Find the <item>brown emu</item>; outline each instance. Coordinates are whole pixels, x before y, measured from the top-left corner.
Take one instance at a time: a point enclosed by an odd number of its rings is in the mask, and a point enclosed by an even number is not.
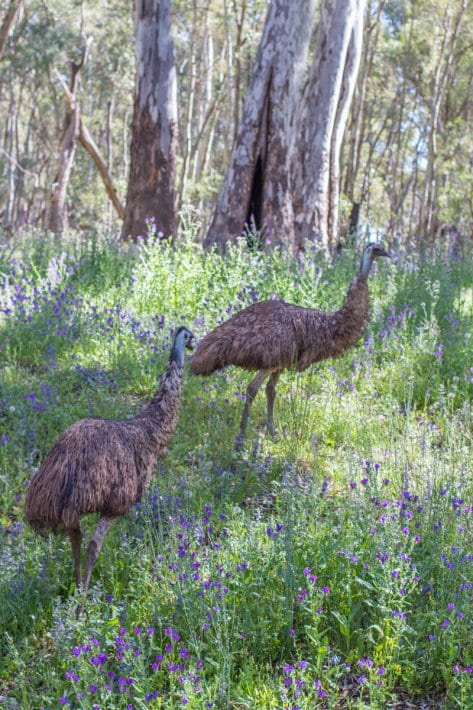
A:
[[[141,413],[133,418],[122,420],[95,418],[82,419],[72,425],[60,436],[32,480],[26,492],[25,507],[26,519],[36,532],[45,535],[49,532],[67,533],[71,542],[76,583],[81,586],[81,540],[80,516],[89,513],[100,513],[100,518],[94,535],[88,546],[82,588],[83,594],[87,592],[93,568],[98,557],[106,532],[115,518],[124,514],[137,502],[148,485],[157,460],[166,456],[168,444],[177,424],[181,398],[181,388],[185,347],[192,349],[193,333],[181,326],[175,333],[169,360],[157,393]]]
[[[294,368],[301,372],[313,363],[329,358],[338,357],[357,343],[364,331],[369,315],[369,297],[367,281],[374,258],[390,256],[380,244],[370,243],[365,247],[358,274],[352,282],[343,305],[339,310],[329,313],[272,300],[257,302],[239,312],[207,334],[198,345],[190,363],[190,370],[197,375],[208,375],[232,364],[250,370],[259,371],[248,387],[237,440],[237,448],[241,448],[251,405],[264,380],[270,377],[266,387],[267,403],[267,426],[273,432],[273,416],[277,381],[283,369]]]

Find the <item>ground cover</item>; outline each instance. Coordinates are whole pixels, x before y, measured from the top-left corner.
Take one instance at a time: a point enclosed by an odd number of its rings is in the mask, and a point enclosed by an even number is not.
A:
[[[68,540],[38,538],[23,522],[23,497],[28,481],[60,432],[83,416],[126,417],[138,411],[154,391],[165,364],[174,327],[186,323],[198,338],[229,315],[256,300],[273,297],[326,309],[337,309],[357,268],[360,250],[347,250],[332,265],[310,251],[295,259],[277,252],[257,253],[240,243],[226,257],[204,252],[189,239],[174,249],[152,240],[129,247],[114,239],[76,237],[58,243],[41,234],[28,233],[0,248],[0,629],[0,702],[11,708],[178,708],[300,708],[473,707],[472,502],[473,266],[469,255],[438,252],[421,261],[414,253],[394,253],[389,263],[375,264],[370,280],[373,313],[364,339],[343,358],[281,377],[276,405],[277,438],[270,438],[260,426],[265,414],[264,395],[255,401],[245,449],[237,455],[233,450],[248,374],[233,368],[205,379],[186,374],[180,421],[168,455],[142,502],[112,527],[97,564],[83,618],[75,620],[76,597]],[[89,534],[95,521],[84,524]]]

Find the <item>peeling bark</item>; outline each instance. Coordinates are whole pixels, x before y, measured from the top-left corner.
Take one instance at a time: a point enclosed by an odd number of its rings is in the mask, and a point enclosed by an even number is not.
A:
[[[176,175],[177,131],[177,93],[173,46],[171,36],[170,11],[170,0],[136,0],[135,8],[136,18],[137,73],[132,128],[131,157],[122,237],[135,239],[139,236],[147,236],[147,219],[154,219],[156,231],[166,237],[175,237],[177,226],[175,181]]]
[[[316,46],[308,84],[297,121],[298,144],[293,156],[293,198],[296,245],[303,250],[305,240],[314,240],[328,252],[332,250],[336,242],[339,181],[339,165],[341,145],[360,60],[364,0],[325,0],[322,7],[321,17],[317,33]]]
[[[292,243],[293,229],[289,160],[292,143],[293,118],[299,99],[315,11],[315,0],[301,0],[297,3],[288,3],[284,0],[271,0],[253,71],[245,99],[236,141],[218,203],[204,241],[206,246],[216,243],[223,249],[227,242],[240,235],[246,224],[252,219],[257,229],[263,229],[272,241]]]

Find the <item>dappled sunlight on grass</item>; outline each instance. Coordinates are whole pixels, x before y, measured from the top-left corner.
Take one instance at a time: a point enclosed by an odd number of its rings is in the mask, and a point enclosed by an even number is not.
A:
[[[0,297],[0,504],[1,612],[0,695],[14,707],[28,707],[32,696],[38,708],[245,707],[264,708],[389,707],[389,703],[432,699],[432,707],[463,707],[472,694],[472,450],[471,261],[404,263],[402,257],[377,267],[371,277],[372,314],[364,339],[340,360],[317,365],[302,374],[285,370],[279,382],[275,408],[276,436],[267,433],[264,387],[255,399],[243,449],[235,452],[235,441],[250,374],[235,367],[202,379],[185,370],[182,413],[166,459],[158,464],[155,477],[140,503],[111,527],[96,566],[82,620],[74,619],[77,599],[68,540],[39,538],[23,525],[23,497],[28,481],[58,435],[73,421],[89,415],[120,418],[136,414],[157,388],[175,327],[184,323],[200,338],[220,321],[256,300],[273,297],[332,310],[340,306],[359,257],[347,252],[331,265],[310,251],[295,261],[279,253],[249,253],[243,245],[232,246],[226,259],[187,242],[175,250],[156,242],[129,247],[112,241],[38,247],[37,239],[20,243],[15,253],[0,249],[0,270],[4,276]],[[84,520],[85,538],[91,537],[95,519]]]

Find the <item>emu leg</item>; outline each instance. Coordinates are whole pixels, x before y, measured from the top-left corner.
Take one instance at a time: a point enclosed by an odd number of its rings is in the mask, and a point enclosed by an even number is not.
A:
[[[82,593],[85,598],[86,592],[87,594],[93,568],[97,560],[106,534],[114,519],[113,517],[102,517],[99,521],[93,537],[88,546],[87,551],[84,577],[82,585]],[[77,609],[76,615],[78,619],[83,611],[83,603]]]
[[[79,528],[73,529],[68,530],[68,535],[71,543],[74,566],[75,579],[77,587],[80,587],[81,583],[81,551],[82,533],[80,527]]]
[[[114,519],[109,517],[103,516],[99,521],[93,537],[88,546],[86,560],[84,577],[82,589],[84,595],[87,593],[93,568],[97,560],[106,534]]]
[[[239,432],[236,443],[236,449],[241,450],[250,410],[253,401],[264,381],[271,371],[269,370],[262,370],[257,375],[249,384],[246,393],[246,400],[241,419]]]
[[[267,406],[267,428],[271,435],[275,435],[274,422],[274,405],[276,393],[276,385],[282,371],[273,371],[268,382],[266,386]]]

